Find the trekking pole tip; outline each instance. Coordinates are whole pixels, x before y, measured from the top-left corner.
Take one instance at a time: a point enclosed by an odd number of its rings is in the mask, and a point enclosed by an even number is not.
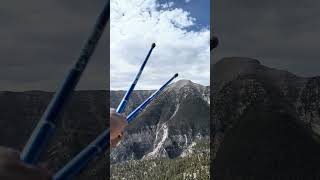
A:
[[[178,77],[178,73],[177,72],[174,76],[175,78]]]
[[[217,48],[218,44],[219,46],[219,41],[217,37],[216,36],[212,36],[210,39],[210,50]]]
[[[154,43],[152,43],[152,48],[155,48],[156,44]]]

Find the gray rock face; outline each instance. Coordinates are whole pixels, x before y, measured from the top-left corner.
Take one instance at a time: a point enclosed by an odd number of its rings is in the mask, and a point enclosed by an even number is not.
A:
[[[237,57],[223,59],[212,65],[211,80],[212,99],[211,124],[213,131],[211,135],[212,142],[212,158],[215,159],[214,168],[210,170],[216,174],[214,178],[223,179],[229,179],[235,176],[245,176],[250,175],[260,180],[259,174],[278,175],[288,175],[288,172],[295,168],[294,174],[300,175],[305,173],[313,175],[317,173],[309,169],[318,170],[314,159],[320,160],[320,156],[316,152],[320,147],[318,142],[319,130],[319,115],[320,109],[319,98],[319,77],[305,78],[297,76],[289,72],[270,68],[264,66],[258,61],[253,59]],[[298,164],[308,164],[303,167]]]
[[[192,82],[188,80],[181,80],[172,84],[153,102],[142,112],[140,116],[131,123],[126,130],[123,139],[117,147],[112,150],[111,155],[111,163],[117,163],[122,161],[144,159],[149,159],[161,157],[166,158],[175,158],[187,153],[190,146],[197,140],[209,137],[209,121],[210,92],[209,88]],[[151,93],[147,91],[136,91],[133,98],[131,101],[135,107],[144,100],[135,97],[142,97],[146,99],[145,95]],[[115,108],[118,104],[113,104]],[[111,99],[112,97],[113,92],[111,92]]]

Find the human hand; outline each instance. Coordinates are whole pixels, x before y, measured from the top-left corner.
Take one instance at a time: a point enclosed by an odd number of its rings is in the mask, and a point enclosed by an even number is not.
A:
[[[29,165],[20,160],[20,153],[14,150],[4,147],[0,147],[0,179],[3,180],[24,180],[28,179],[33,180],[51,180],[52,178],[52,174],[46,169],[42,167],[32,166],[34,165]]]
[[[126,116],[122,114],[117,113],[115,109],[111,108],[110,111],[110,139],[111,147],[114,147],[121,139],[123,134],[123,130],[124,130],[128,123],[127,124]]]

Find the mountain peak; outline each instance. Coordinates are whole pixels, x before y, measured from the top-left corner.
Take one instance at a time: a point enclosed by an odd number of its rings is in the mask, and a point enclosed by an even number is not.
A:
[[[211,68],[213,69],[213,73],[214,81],[219,84],[225,82],[227,82],[237,77],[241,74],[255,74],[258,69],[264,67],[258,60],[250,58],[242,57],[227,57],[229,58],[224,58],[215,63]]]
[[[289,85],[288,82],[293,83],[298,87],[303,87],[305,80],[304,78],[301,78],[287,71],[283,70],[276,69],[265,66],[255,59],[243,57],[227,57],[229,58],[224,58],[217,62],[211,67],[213,70],[213,74],[214,80],[216,87],[220,87],[224,84],[229,82],[241,76],[248,75],[253,75],[263,81],[268,82],[279,87],[283,87],[285,85]]]
[[[194,84],[191,80],[183,79],[179,80],[173,84],[177,85],[175,86],[182,86]]]
[[[261,65],[260,61],[256,59],[245,57],[225,57],[227,58],[222,58],[221,60],[217,62],[217,64],[220,63],[230,63],[245,64],[249,64],[247,63],[252,64]]]
[[[178,81],[174,83],[173,83],[168,87],[171,88],[178,90],[186,86],[190,87],[194,87],[199,88],[203,87],[202,85],[195,83],[190,80],[184,79],[182,79]]]

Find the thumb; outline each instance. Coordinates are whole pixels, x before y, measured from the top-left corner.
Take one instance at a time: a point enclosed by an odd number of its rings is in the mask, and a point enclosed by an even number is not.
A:
[[[38,167],[42,169],[49,169],[49,162],[43,162],[39,163]]]

